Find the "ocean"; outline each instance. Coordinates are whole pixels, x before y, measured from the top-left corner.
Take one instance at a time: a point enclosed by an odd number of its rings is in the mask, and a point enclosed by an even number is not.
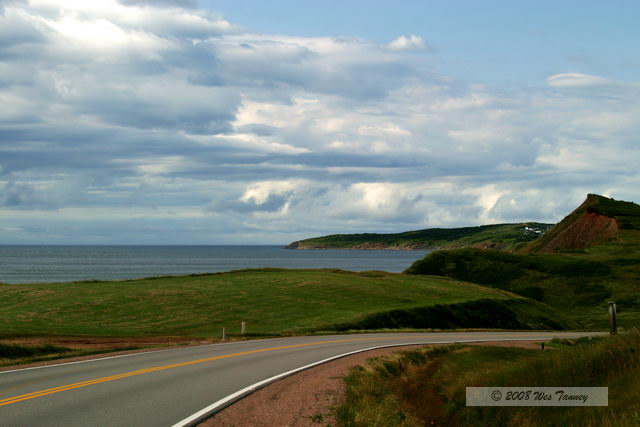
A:
[[[311,268],[332,268],[355,271],[380,270],[391,272],[401,272],[429,251],[336,250],[291,250],[279,245],[242,246],[238,245],[194,246],[81,246],[35,245],[0,245],[0,282],[9,284],[98,280],[118,280],[158,276],[221,272],[240,269],[269,267],[306,269]]]

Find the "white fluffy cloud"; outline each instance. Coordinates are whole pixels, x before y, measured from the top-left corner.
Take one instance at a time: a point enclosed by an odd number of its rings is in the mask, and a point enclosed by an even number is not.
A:
[[[413,34],[409,36],[400,36],[389,43],[388,47],[393,50],[409,50],[424,49],[428,47],[421,37]]]
[[[553,75],[536,87],[500,88],[468,83],[437,72],[430,56],[410,51],[429,49],[420,36],[402,36],[385,45],[357,38],[305,38],[253,33],[216,15],[196,9],[195,1],[106,0],[102,2],[35,0],[28,2],[7,2],[0,6],[0,209],[7,242],[166,243],[282,242],[324,233],[376,231],[387,232],[420,228],[525,220],[554,221],[572,209],[590,191],[638,201],[640,155],[637,146],[640,86],[573,72]]]
[[[583,87],[607,85],[614,83],[611,80],[601,77],[577,73],[564,73],[562,74],[556,74],[548,77],[546,81],[548,85],[556,87]]]

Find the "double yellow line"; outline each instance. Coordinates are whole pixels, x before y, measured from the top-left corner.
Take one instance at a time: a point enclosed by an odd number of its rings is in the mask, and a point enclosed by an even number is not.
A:
[[[115,375],[98,378],[33,392],[3,399],[0,400],[0,406],[8,405],[44,396],[89,386],[97,384],[150,373],[171,369],[214,361],[229,358],[266,352],[336,343],[341,343],[380,340],[382,337],[371,337],[369,338],[355,338],[320,341],[308,343],[274,347],[234,353],[206,358],[199,359],[167,365],[159,366],[127,372]],[[405,336],[403,337],[385,337],[384,339],[392,339],[405,340],[415,338],[419,339],[425,337],[421,336]],[[519,339],[516,337],[503,336],[494,338],[493,340],[507,340],[511,338]],[[457,341],[468,337],[460,335],[456,337]],[[535,337],[528,338],[535,340]]]
[[[11,397],[0,400],[0,406],[8,405],[31,399],[97,384],[145,374],[155,372],[203,363],[223,359],[265,352],[296,348],[312,346],[333,343],[355,342],[360,341],[378,340],[381,338],[359,338],[357,339],[348,339],[324,341],[259,349],[199,359],[167,365],[159,366],[127,372],[115,375],[93,379],[38,391]]]

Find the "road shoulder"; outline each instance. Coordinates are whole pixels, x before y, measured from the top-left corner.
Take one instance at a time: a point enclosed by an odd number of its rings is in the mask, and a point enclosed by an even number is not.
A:
[[[285,426],[302,426],[335,425],[334,410],[344,399],[344,386],[343,379],[353,367],[364,364],[368,359],[407,350],[425,347],[421,345],[414,345],[373,350],[338,359],[292,375],[267,386],[224,409],[199,425],[201,427],[238,427],[245,426],[268,427],[276,425]],[[501,341],[497,342],[474,343],[470,345],[483,345],[514,346],[535,349],[540,348],[539,341]]]

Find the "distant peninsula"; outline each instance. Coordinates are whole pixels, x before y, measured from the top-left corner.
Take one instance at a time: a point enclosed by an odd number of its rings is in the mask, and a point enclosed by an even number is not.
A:
[[[288,245],[287,249],[333,249],[386,250],[423,250],[448,249],[465,247],[492,248],[504,250],[518,250],[545,233],[555,225],[535,222],[520,223],[498,224],[456,228],[434,228],[390,234],[367,233],[355,234],[337,234],[311,238],[293,242]]]

